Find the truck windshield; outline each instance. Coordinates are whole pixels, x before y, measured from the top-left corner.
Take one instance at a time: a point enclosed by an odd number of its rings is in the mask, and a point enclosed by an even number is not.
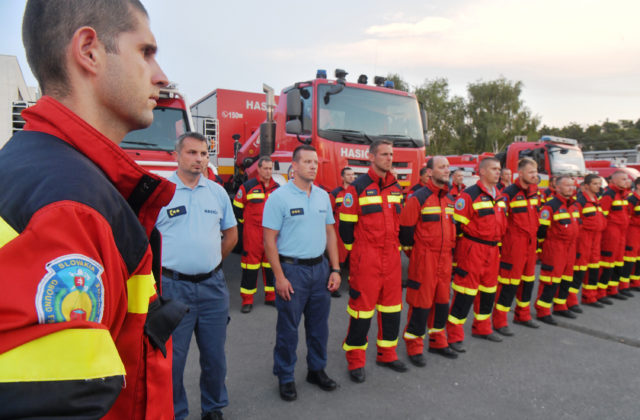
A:
[[[153,111],[154,118],[152,125],[144,129],[132,131],[126,135],[120,145],[123,149],[135,149],[173,151],[177,137],[186,132],[187,122],[187,117],[184,110],[174,108],[156,107]]]
[[[346,87],[340,92],[326,97],[326,93],[334,85],[322,84],[318,86],[318,135],[333,141],[367,144],[376,138],[383,137],[393,141],[395,147],[423,147],[424,143],[420,113],[416,99],[411,97],[364,89]]]
[[[563,147],[559,146],[551,145],[548,148],[551,170],[553,175],[558,175],[563,174],[584,176],[586,173],[584,158],[580,150]]]

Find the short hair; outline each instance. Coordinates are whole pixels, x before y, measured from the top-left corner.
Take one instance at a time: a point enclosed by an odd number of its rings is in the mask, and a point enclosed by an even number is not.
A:
[[[612,175],[611,174],[611,178],[612,180],[614,176],[618,175],[622,175],[627,176],[627,173],[625,171],[621,170],[617,169],[619,170],[614,171]]]
[[[352,167],[346,166],[343,168],[342,169],[340,173],[341,177],[345,175],[345,172],[349,170],[353,171]]]
[[[176,142],[175,149],[178,153],[182,149],[184,141],[187,138],[192,138],[203,142],[206,143],[208,149],[209,143],[209,142],[205,136],[197,132],[185,132],[185,133],[179,136]]]
[[[451,173],[451,177],[452,176],[459,172],[462,173],[464,173],[463,169],[459,168],[454,169]]]
[[[525,158],[521,158],[518,162],[517,169],[519,171],[523,169],[528,165],[532,165],[536,167],[537,169],[537,163],[532,159],[528,157],[523,157]]]
[[[294,151],[292,157],[292,161],[294,162],[298,162],[300,158],[300,153],[305,150],[307,151],[311,151],[316,152],[316,150],[313,146],[306,144],[305,144],[298,146]]]
[[[378,148],[382,145],[386,145],[393,146],[393,144],[390,140],[384,139],[379,139],[372,142],[369,148],[369,153],[375,155],[377,152]]]
[[[572,178],[568,175],[559,175],[555,177],[555,184],[558,185],[558,183],[564,179],[570,179]]]
[[[509,168],[505,166],[506,167],[502,167],[501,169],[501,173],[503,173],[507,171],[507,170],[510,171],[511,171],[510,168]]]
[[[491,162],[496,162],[499,164],[500,164],[500,160],[494,157],[487,157],[480,161],[479,168],[479,169],[483,169],[487,167],[487,165]]]
[[[592,181],[598,179],[599,179],[599,175],[595,174],[588,174],[584,179],[584,184],[587,185],[591,184]]]
[[[426,166],[420,168],[419,175],[420,177],[424,176],[427,172],[428,169],[433,169],[433,158],[432,158],[430,159],[429,159]],[[428,164],[431,163],[431,165]]]
[[[260,167],[261,168],[263,163],[266,162],[273,162],[270,156],[264,155],[260,157],[257,162],[258,162],[258,167]]]
[[[71,92],[66,65],[66,50],[76,30],[84,26],[92,27],[96,32],[99,40],[104,46],[107,53],[118,53],[117,38],[121,33],[135,30],[136,20],[131,12],[134,8],[148,16],[147,11],[139,0],[30,0],[26,4],[22,27],[22,36],[28,62],[44,94],[52,94],[64,97]]]

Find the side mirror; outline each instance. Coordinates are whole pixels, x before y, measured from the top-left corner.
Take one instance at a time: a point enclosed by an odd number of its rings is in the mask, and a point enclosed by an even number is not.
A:
[[[273,170],[278,171],[280,171],[280,166],[279,161],[275,160],[274,162],[273,160]]]
[[[428,119],[426,110],[422,107],[420,107],[420,112],[423,132],[425,141],[425,145],[429,145],[428,130]]]
[[[302,111],[301,95],[299,90],[294,88],[287,93],[287,118],[300,118]]]
[[[293,134],[298,135],[302,133],[302,122],[298,119],[293,119],[295,120],[290,120],[286,122],[285,129],[286,133],[289,134]]]

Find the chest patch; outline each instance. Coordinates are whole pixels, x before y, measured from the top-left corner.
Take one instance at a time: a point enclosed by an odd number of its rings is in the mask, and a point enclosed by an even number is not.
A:
[[[39,323],[44,324],[77,320],[84,320],[94,322],[100,322],[103,316],[104,302],[104,289],[101,277],[104,268],[95,261],[83,255],[77,254],[69,254],[48,262],[45,267],[47,272],[38,285],[36,299],[36,307]]]
[[[459,211],[464,209],[466,204],[465,200],[463,198],[459,198],[455,203],[455,209],[459,210]]]
[[[187,211],[185,206],[178,206],[180,207],[170,208],[172,209],[167,209],[167,214],[169,218],[187,214]]]
[[[353,197],[351,193],[346,193],[343,199],[343,204],[346,208],[350,208],[353,204]]]
[[[291,216],[295,216],[304,215],[304,209],[302,208],[292,208],[294,209],[290,209],[290,214]]]
[[[365,193],[366,196],[374,196],[378,194],[378,191],[374,189],[368,189],[370,190],[366,190]]]

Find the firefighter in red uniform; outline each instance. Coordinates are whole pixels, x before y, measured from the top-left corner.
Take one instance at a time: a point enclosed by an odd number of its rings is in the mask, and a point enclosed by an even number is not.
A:
[[[463,346],[464,335],[463,326],[473,303],[474,309],[474,319],[472,327],[472,336],[498,342],[503,341],[492,329],[490,318],[496,292],[499,267],[499,251],[498,246],[506,230],[505,203],[500,197],[496,187],[500,173],[500,161],[490,156],[481,161],[479,169],[480,180],[474,185],[464,190],[456,201],[454,217],[462,234],[457,243],[455,253],[457,266],[454,270],[453,288],[454,294],[447,323],[447,329],[449,345],[454,350],[460,352],[466,351]]]
[[[612,174],[609,185],[605,190],[600,200],[603,212],[607,218],[607,227],[603,232],[601,246],[601,270],[598,293],[598,298],[601,303],[612,304],[612,302],[608,297],[624,300],[634,295],[628,290],[629,286],[629,280],[620,282],[624,260],[626,231],[629,224],[629,217],[627,196],[630,185],[630,179],[624,171],[617,171]],[[618,288],[620,286],[620,294]]]
[[[597,174],[587,174],[580,192],[578,192],[576,201],[582,222],[578,237],[576,255],[577,259],[574,269],[574,282],[570,291],[568,301],[568,307],[575,312],[577,308],[577,294],[579,290],[579,282],[583,283],[582,298],[582,303],[587,305],[602,308],[603,304],[597,301],[597,293],[600,262],[600,249],[602,233],[606,226],[606,219],[602,211],[597,194],[602,186],[602,180]]]
[[[429,331],[429,352],[443,355],[448,358],[457,358],[457,353],[450,349],[446,338],[445,329],[449,306],[452,260],[452,251],[455,245],[455,227],[453,221],[453,198],[448,193],[449,165],[448,160],[442,156],[436,156],[428,160],[426,168],[429,178],[426,186],[419,189],[410,196],[400,216],[400,241],[406,253],[410,255],[406,299],[409,306],[407,325],[403,333],[409,359],[415,365],[419,367],[427,365],[423,353],[423,343],[428,323]]]
[[[378,309],[377,364],[388,367],[398,372],[407,371],[405,364],[398,360],[396,351],[402,304],[401,265],[399,235],[399,218],[402,206],[402,190],[391,172],[393,155],[392,143],[387,140],[376,140],[369,147],[369,157],[371,164],[369,171],[356,179],[346,192],[340,212],[340,234],[347,249],[351,249],[350,262],[350,297],[347,310],[350,316],[349,330],[343,345],[346,355],[350,377],[353,381],[359,383],[365,380],[364,368],[366,359],[367,335],[373,315]]]
[[[410,188],[409,192],[409,196],[410,195],[414,193],[421,188],[427,186],[427,185],[429,181],[429,176],[427,172],[427,167],[422,167],[419,172],[419,182]]]
[[[514,298],[517,294],[514,322],[532,328],[538,328],[538,324],[531,319],[530,304],[535,278],[535,273],[538,221],[538,212],[537,165],[535,161],[529,158],[523,158],[518,163],[518,177],[515,182],[504,189],[502,195],[505,201],[508,221],[506,234],[502,243],[496,302],[492,318],[494,330],[503,335],[508,336],[514,335],[508,325],[507,315],[510,310]]]
[[[339,235],[339,210],[343,203],[343,199],[347,188],[355,180],[355,173],[352,168],[346,166],[341,171],[342,185],[331,191],[329,195],[331,201],[335,222],[334,226],[338,240],[339,260],[341,268],[341,273],[345,270],[349,253],[346,249]],[[338,289],[331,293],[331,297],[340,297],[341,295]]]
[[[449,190],[449,194],[455,199],[466,187],[463,182],[464,175],[464,171],[460,169],[455,169],[451,175],[451,186]]]
[[[501,193],[507,186],[508,186],[512,184],[512,171],[508,168],[502,168],[501,171],[500,179],[497,185],[496,186]]]
[[[556,176],[552,176],[549,181],[549,183],[548,187],[541,191],[541,201],[540,205],[542,206],[545,203],[553,198],[556,187]]]
[[[627,241],[625,251],[623,275],[630,280],[630,287],[636,291],[640,291],[640,176],[633,183],[635,188],[627,199],[629,204],[628,208],[630,216],[630,224],[627,233]]]
[[[261,156],[258,161],[258,176],[246,182],[239,188],[233,201],[234,212],[242,231],[242,242],[243,250],[241,258],[242,277],[240,289],[242,300],[241,313],[248,313],[252,311],[254,295],[257,291],[257,279],[259,270],[263,268],[263,279],[265,291],[265,304],[275,306],[274,276],[270,265],[265,257],[263,242],[262,216],[265,202],[271,193],[279,186],[272,177],[273,162],[269,156]]]
[[[558,287],[566,274],[568,266],[572,271],[575,258],[575,244],[579,230],[579,219],[574,216],[571,207],[573,201],[571,197],[575,194],[575,185],[573,179],[567,176],[561,175],[556,178],[556,190],[553,197],[543,205],[540,214],[538,234],[538,238],[542,243],[540,282],[538,289],[538,298],[535,305],[538,320],[553,325],[557,324],[551,313],[551,308],[554,301],[558,303],[564,297],[560,296],[556,297]],[[571,283],[572,278],[565,282]]]

